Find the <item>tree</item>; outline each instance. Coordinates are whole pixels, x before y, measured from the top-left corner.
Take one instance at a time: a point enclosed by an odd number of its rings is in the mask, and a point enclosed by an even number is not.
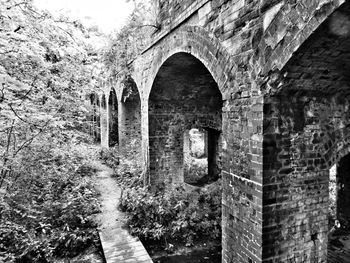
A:
[[[92,45],[92,39],[104,42],[106,38],[95,30],[86,29],[79,21],[72,21],[64,17],[57,19],[47,13],[37,10],[33,5],[31,0],[0,0],[0,181],[0,261],[3,254],[6,261],[27,262],[47,262],[48,258],[55,256],[61,256],[91,242],[91,220],[86,218],[95,208],[88,181],[80,181],[76,176],[77,170],[88,154],[84,145],[92,140],[84,128],[89,107],[85,102],[86,95],[95,91],[100,81],[98,50]]]
[[[134,2],[134,9],[129,17],[125,26],[118,32],[111,36],[108,44],[101,54],[102,58],[108,77],[114,79],[120,79],[123,81],[127,81],[132,71],[132,62],[151,42],[152,35],[160,29],[160,24],[158,21],[158,14],[157,16],[158,9],[156,0],[141,1],[137,0],[127,0],[127,2]]]

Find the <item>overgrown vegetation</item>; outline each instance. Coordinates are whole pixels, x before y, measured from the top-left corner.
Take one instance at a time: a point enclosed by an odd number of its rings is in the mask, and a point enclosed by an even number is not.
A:
[[[48,143],[40,147],[31,147],[31,154],[22,159],[21,164],[29,170],[22,171],[19,180],[11,186],[1,198],[0,213],[0,252],[4,262],[53,262],[55,258],[73,257],[92,246],[99,246],[93,215],[97,212],[99,208],[91,177],[82,175],[77,168],[88,158],[80,153],[85,151],[94,152],[93,149],[82,146],[70,147],[70,149],[52,150]],[[85,167],[84,175],[88,174]]]
[[[219,239],[221,236],[221,191],[220,182],[194,191],[187,191],[182,188],[171,189],[161,193],[152,194],[141,187],[134,187],[125,191],[122,198],[121,205],[121,209],[127,213],[127,223],[132,234],[139,236],[142,240],[157,240],[164,241],[165,245],[170,242],[181,242],[185,241],[185,245],[190,246],[194,244],[195,240],[200,238]]]
[[[97,51],[90,43],[92,39],[104,39],[97,30],[86,29],[81,23],[62,17],[58,19],[36,9],[30,0],[0,0],[0,155],[0,261],[11,262],[54,262],[58,258],[71,257],[80,253],[86,248],[96,243],[95,225],[92,220],[92,214],[97,212],[97,202],[91,179],[86,175],[89,168],[82,172],[81,165],[90,163],[94,156],[95,151],[88,146],[92,143],[91,137],[86,133],[89,108],[84,102],[87,94],[94,90],[98,79],[98,73],[91,77],[98,67]]]
[[[150,44],[153,33],[158,31],[160,29],[160,25],[157,14],[158,8],[158,0],[149,0],[145,1],[137,0],[131,0],[134,4],[134,9],[129,18],[127,23],[119,31],[112,35],[102,53],[102,60],[105,70],[106,78],[111,79],[119,79],[129,89],[128,81],[133,70],[132,65],[133,60]],[[131,92],[131,88],[127,91]]]
[[[104,159],[108,163],[115,159],[115,156],[119,156],[120,165],[115,166],[115,176],[117,180],[124,188],[119,208],[127,214],[127,219],[126,224],[132,234],[136,235],[145,241],[156,241],[168,249],[170,243],[176,243],[191,246],[201,239],[206,238],[221,241],[221,181],[199,188],[185,189],[181,187],[176,188],[154,193],[143,186],[141,164],[137,162],[133,155],[121,155],[114,148],[104,153]],[[132,152],[129,145],[127,152]]]

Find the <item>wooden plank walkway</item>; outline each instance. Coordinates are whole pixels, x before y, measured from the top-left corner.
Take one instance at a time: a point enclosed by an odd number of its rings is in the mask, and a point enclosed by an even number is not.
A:
[[[97,188],[101,194],[102,213],[98,215],[97,219],[100,226],[99,233],[105,257],[107,263],[153,263],[146,250],[138,238],[131,236],[128,231],[122,228],[123,224],[124,214],[117,209],[117,207],[121,194],[121,190],[115,181],[111,176],[113,174],[113,170],[105,165],[100,164],[96,167],[100,170],[97,173]]]
[[[328,250],[327,257],[327,263],[349,263],[350,261],[350,232],[339,229],[329,236]]]

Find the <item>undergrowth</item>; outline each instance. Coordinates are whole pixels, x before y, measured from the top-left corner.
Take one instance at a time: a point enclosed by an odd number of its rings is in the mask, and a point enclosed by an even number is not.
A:
[[[193,245],[196,239],[204,238],[217,239],[221,238],[221,190],[220,181],[204,188],[199,188],[193,191],[188,191],[180,187],[162,192],[158,193],[152,193],[146,190],[142,187],[135,187],[128,189],[124,192],[120,206],[122,211],[127,212],[127,224],[131,233],[138,236],[143,240],[162,240],[166,244],[173,241],[182,242],[187,246]]]
[[[98,237],[96,231],[96,225],[93,220],[93,214],[98,213],[98,205],[97,196],[90,176],[93,168],[86,164],[81,168],[81,163],[87,162],[87,156],[81,153],[94,150],[88,149],[81,145],[72,148],[70,144],[68,149],[53,149],[48,145],[43,145],[38,149],[33,147],[31,154],[26,154],[21,163],[26,170],[19,171],[20,180],[11,179],[6,190],[1,192],[0,213],[0,261],[9,262],[55,262],[60,258],[68,258],[76,256],[91,246],[98,246]]]
[[[150,191],[147,187],[143,187],[141,159],[139,155],[134,149],[138,145],[134,142],[119,152],[115,147],[102,153],[102,158],[107,164],[111,164],[115,171],[115,178],[123,189],[123,192],[119,206],[121,210],[125,212],[127,216],[126,224],[132,234],[137,236],[144,241],[160,241],[166,248],[170,242],[181,243],[188,246],[193,245],[197,239],[207,238],[218,241],[221,237],[221,182],[220,180],[210,185],[190,191],[181,187],[155,192]]]

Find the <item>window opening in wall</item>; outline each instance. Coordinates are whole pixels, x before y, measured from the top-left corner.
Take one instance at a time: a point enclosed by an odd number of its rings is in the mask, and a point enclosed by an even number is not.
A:
[[[330,201],[329,210],[329,216],[330,224],[333,225],[335,224],[336,217],[337,203],[337,184],[336,180],[337,170],[337,166],[338,165],[334,164],[329,171],[329,203]]]
[[[216,181],[219,177],[220,170],[218,164],[218,150],[219,132],[213,129],[194,128],[185,131],[184,136],[184,144],[183,148],[184,154],[184,182],[196,186],[203,186],[206,184]]]
[[[207,141],[208,134],[206,130],[194,128],[193,129],[187,130],[184,135],[184,148],[183,146],[184,154],[184,182],[193,185],[201,185],[205,184],[208,180],[208,139]]]
[[[333,165],[329,171],[329,222],[329,227],[330,227],[328,239],[328,262],[334,262],[341,263],[350,262],[350,154],[341,159],[337,164]]]

